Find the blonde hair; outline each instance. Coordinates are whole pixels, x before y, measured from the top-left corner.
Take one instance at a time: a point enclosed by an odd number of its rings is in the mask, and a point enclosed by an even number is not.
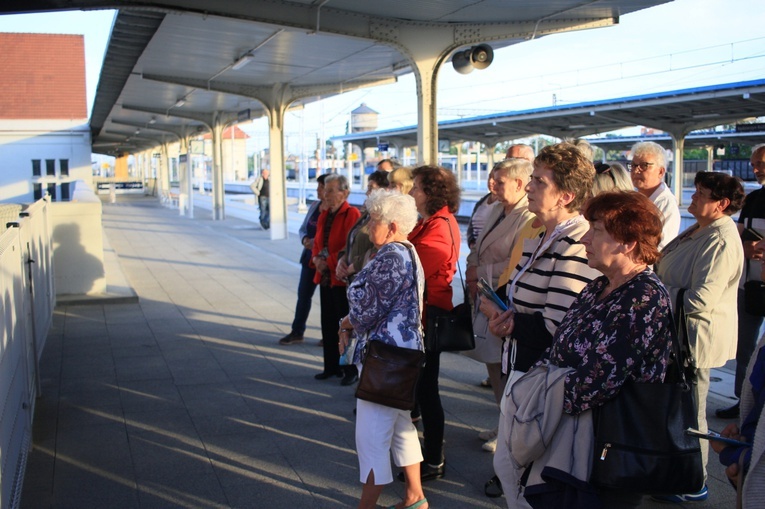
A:
[[[413,179],[411,169],[404,167],[399,167],[388,173],[388,179],[390,186],[394,186],[398,189],[399,185],[402,194],[408,195],[413,186]]]

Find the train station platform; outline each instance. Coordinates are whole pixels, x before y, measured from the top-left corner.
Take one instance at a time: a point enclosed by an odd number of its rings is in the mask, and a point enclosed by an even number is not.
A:
[[[277,340],[289,332],[294,310],[300,245],[296,237],[275,242],[259,227],[253,206],[251,219],[230,216],[224,221],[214,221],[198,200],[194,219],[179,216],[177,210],[162,207],[155,198],[125,195],[103,206],[103,229],[118,260],[118,268],[138,298],[138,302],[58,305],[41,361],[42,395],[36,404],[32,450],[28,459],[21,502],[22,508],[241,508],[298,509],[356,507],[361,489],[354,443],[354,390],[340,385],[338,379],[318,381],[312,377],[322,369],[317,291],[304,345],[279,346]],[[505,499],[487,499],[482,486],[492,475],[492,454],[482,451],[477,432],[496,426],[498,412],[491,391],[477,385],[486,375],[484,366],[459,354],[442,355],[441,392],[446,413],[446,477],[423,486],[432,509],[505,507]],[[709,501],[690,505],[701,509],[734,507],[735,497],[714,454],[710,455]],[[732,394],[732,371],[715,369],[709,412],[731,402],[724,396]],[[385,488],[378,504],[385,507],[400,501],[404,485],[396,481]],[[301,219],[292,206],[290,210],[290,230]],[[710,428],[721,429],[726,423],[710,417]],[[641,508],[667,507],[647,501]]]

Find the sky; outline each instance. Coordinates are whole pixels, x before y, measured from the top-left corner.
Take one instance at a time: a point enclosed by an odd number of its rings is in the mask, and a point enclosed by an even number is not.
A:
[[[618,26],[552,35],[497,50],[490,68],[465,75],[458,74],[448,62],[440,70],[438,84],[438,120],[445,120],[510,111],[615,98],[765,78],[765,0],[676,0],[669,3],[621,17]],[[378,129],[387,129],[415,125],[417,120],[416,86],[412,74],[401,78],[394,84],[350,92],[307,105],[303,110],[288,112],[285,121],[286,148],[293,153],[314,149],[317,138],[344,134],[351,111],[363,103],[380,113]],[[88,105],[91,109],[115,11],[73,11],[43,14],[0,16],[0,31],[84,34],[85,40]],[[254,151],[268,146],[267,121],[260,119],[240,126],[253,137],[247,147]],[[306,134],[301,148],[300,130]]]

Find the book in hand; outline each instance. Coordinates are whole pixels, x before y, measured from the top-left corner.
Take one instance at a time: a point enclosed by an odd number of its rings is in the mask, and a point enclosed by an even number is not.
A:
[[[692,428],[685,429],[685,434],[703,439],[722,442],[731,445],[747,447],[752,447],[753,444],[721,436],[718,432],[710,430],[706,433],[704,433],[699,430]]]
[[[491,301],[501,309],[502,312],[507,311],[508,307],[504,301],[497,295],[491,287],[491,286],[484,278],[480,278],[477,283],[477,286],[482,295]]]

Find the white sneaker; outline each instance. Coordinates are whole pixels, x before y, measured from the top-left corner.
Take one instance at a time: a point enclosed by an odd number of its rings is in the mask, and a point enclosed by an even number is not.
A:
[[[496,451],[497,443],[497,439],[496,437],[493,439],[488,441],[482,445],[482,449],[485,451],[493,453]]]
[[[495,440],[497,436],[498,430],[496,427],[495,429],[491,430],[487,430],[480,432],[479,431],[478,437],[480,440],[487,441]]]

